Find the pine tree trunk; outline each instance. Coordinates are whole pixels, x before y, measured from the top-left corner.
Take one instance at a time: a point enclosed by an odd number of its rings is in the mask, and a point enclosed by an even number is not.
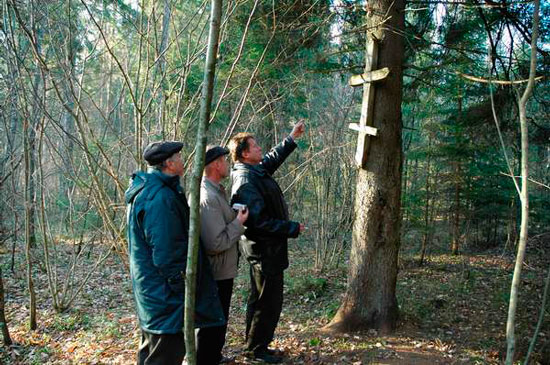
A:
[[[537,44],[538,34],[540,0],[534,0],[533,33],[532,31],[531,54],[529,81],[523,94],[518,102],[520,122],[521,140],[521,180],[522,182],[520,195],[521,207],[521,216],[520,235],[518,245],[518,249],[512,281],[508,315],[506,328],[507,348],[506,365],[512,365],[514,361],[515,343],[515,316],[518,300],[518,294],[528,235],[529,204],[528,191],[528,130],[526,112],[526,105],[534,87],[536,67]]]
[[[460,216],[461,212],[460,201],[460,186],[462,178],[460,157],[458,155],[454,162],[455,166],[454,179],[454,200],[452,216],[452,225],[451,230],[452,234],[451,245],[451,251],[453,255],[458,255],[460,246]],[[458,117],[460,122],[462,120],[463,106],[463,99],[461,93],[459,93],[458,100]],[[458,145],[460,138],[459,134],[461,130],[455,131],[455,142]]]
[[[404,28],[404,1],[377,0],[369,3],[367,29],[374,29],[373,34],[380,41],[379,45],[378,68],[389,67],[390,73],[387,79],[375,86],[376,91],[374,103],[374,127],[378,128],[379,135],[372,139],[366,168],[358,171],[357,178],[352,248],[350,257],[348,283],[346,294],[336,315],[326,329],[341,332],[358,330],[366,328],[377,328],[385,332],[394,329],[398,319],[398,307],[395,293],[401,221],[400,202],[402,163],[401,131],[402,65],[404,54],[404,46],[403,37],[397,33]],[[384,30],[379,26],[385,21]]]
[[[206,61],[205,65],[200,114],[196,143],[193,171],[190,187],[190,212],[188,252],[185,283],[185,310],[184,329],[186,349],[186,357],[188,365],[196,365],[196,358],[194,324],[195,293],[200,229],[200,215],[199,211],[200,195],[200,185],[204,164],[206,141],[206,134],[210,117],[217,54],[221,21],[222,0],[211,0],[210,26]]]
[[[459,162],[456,162],[455,180],[454,193],[454,211],[452,216],[453,220],[452,227],[452,234],[451,251],[453,255],[458,255],[459,251],[460,243],[460,180],[459,182],[461,171]]]
[[[431,197],[430,193],[431,163],[431,144],[432,140],[431,135],[428,138],[428,152],[427,156],[426,177],[426,182],[425,186],[426,194],[425,206],[424,215],[424,233],[422,242],[421,253],[419,261],[419,266],[423,265],[427,248],[430,242],[431,234],[430,223],[431,225],[430,212],[430,201]]]

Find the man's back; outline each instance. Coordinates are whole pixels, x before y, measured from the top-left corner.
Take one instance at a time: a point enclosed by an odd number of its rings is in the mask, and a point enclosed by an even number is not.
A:
[[[140,323],[143,329],[152,333],[178,333],[182,329],[184,281],[182,274],[185,270],[187,251],[187,224],[188,210],[186,202],[177,192],[178,176],[171,177],[155,171],[151,173],[138,173],[134,175],[126,198],[129,205],[128,220],[128,228],[130,263],[130,269]]]

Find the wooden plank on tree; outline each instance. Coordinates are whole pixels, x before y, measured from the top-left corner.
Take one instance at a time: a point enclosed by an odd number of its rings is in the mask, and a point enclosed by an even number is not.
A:
[[[349,83],[350,86],[360,86],[366,83],[374,82],[379,81],[385,79],[389,75],[390,71],[388,67],[383,68],[375,71],[366,72],[360,75],[354,75],[350,78]]]
[[[360,127],[373,125],[374,107],[374,83],[363,83],[363,97],[361,109],[361,114],[359,123]],[[365,166],[370,145],[370,139],[366,133],[359,133],[357,143],[355,159],[357,165],[362,168]],[[366,49],[365,68],[365,73],[375,70],[377,66],[378,50],[378,45],[376,41],[368,36]]]
[[[362,126],[356,123],[350,123],[349,126],[350,129],[372,136],[376,136],[377,134],[377,129],[373,127],[367,126]]]

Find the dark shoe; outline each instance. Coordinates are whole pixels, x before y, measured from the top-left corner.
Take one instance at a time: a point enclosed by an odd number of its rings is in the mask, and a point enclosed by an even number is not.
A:
[[[230,364],[235,362],[235,357],[233,356],[230,357],[224,356],[223,355],[219,363],[222,364]]]
[[[260,360],[266,363],[271,364],[275,364],[282,363],[283,359],[281,356],[278,356],[274,354],[270,354],[269,350],[265,350],[267,351],[258,352],[254,352],[254,357],[256,360]],[[275,352],[274,349],[270,351]]]
[[[284,357],[284,351],[282,351],[278,349],[272,349],[268,348],[266,351],[268,354],[279,357]]]

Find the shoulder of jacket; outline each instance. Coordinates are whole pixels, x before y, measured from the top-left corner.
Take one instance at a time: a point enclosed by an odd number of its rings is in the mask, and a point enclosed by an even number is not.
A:
[[[201,190],[200,199],[201,205],[206,205],[215,201],[216,201],[219,194],[212,188],[209,187],[203,184],[202,186],[201,184]]]
[[[163,184],[155,184],[148,189],[146,193],[146,200],[151,201],[165,201],[169,202],[175,198],[175,192],[169,187]]]
[[[239,174],[237,175],[232,177],[232,190],[233,190],[244,185],[252,183],[254,179],[250,174]]]

